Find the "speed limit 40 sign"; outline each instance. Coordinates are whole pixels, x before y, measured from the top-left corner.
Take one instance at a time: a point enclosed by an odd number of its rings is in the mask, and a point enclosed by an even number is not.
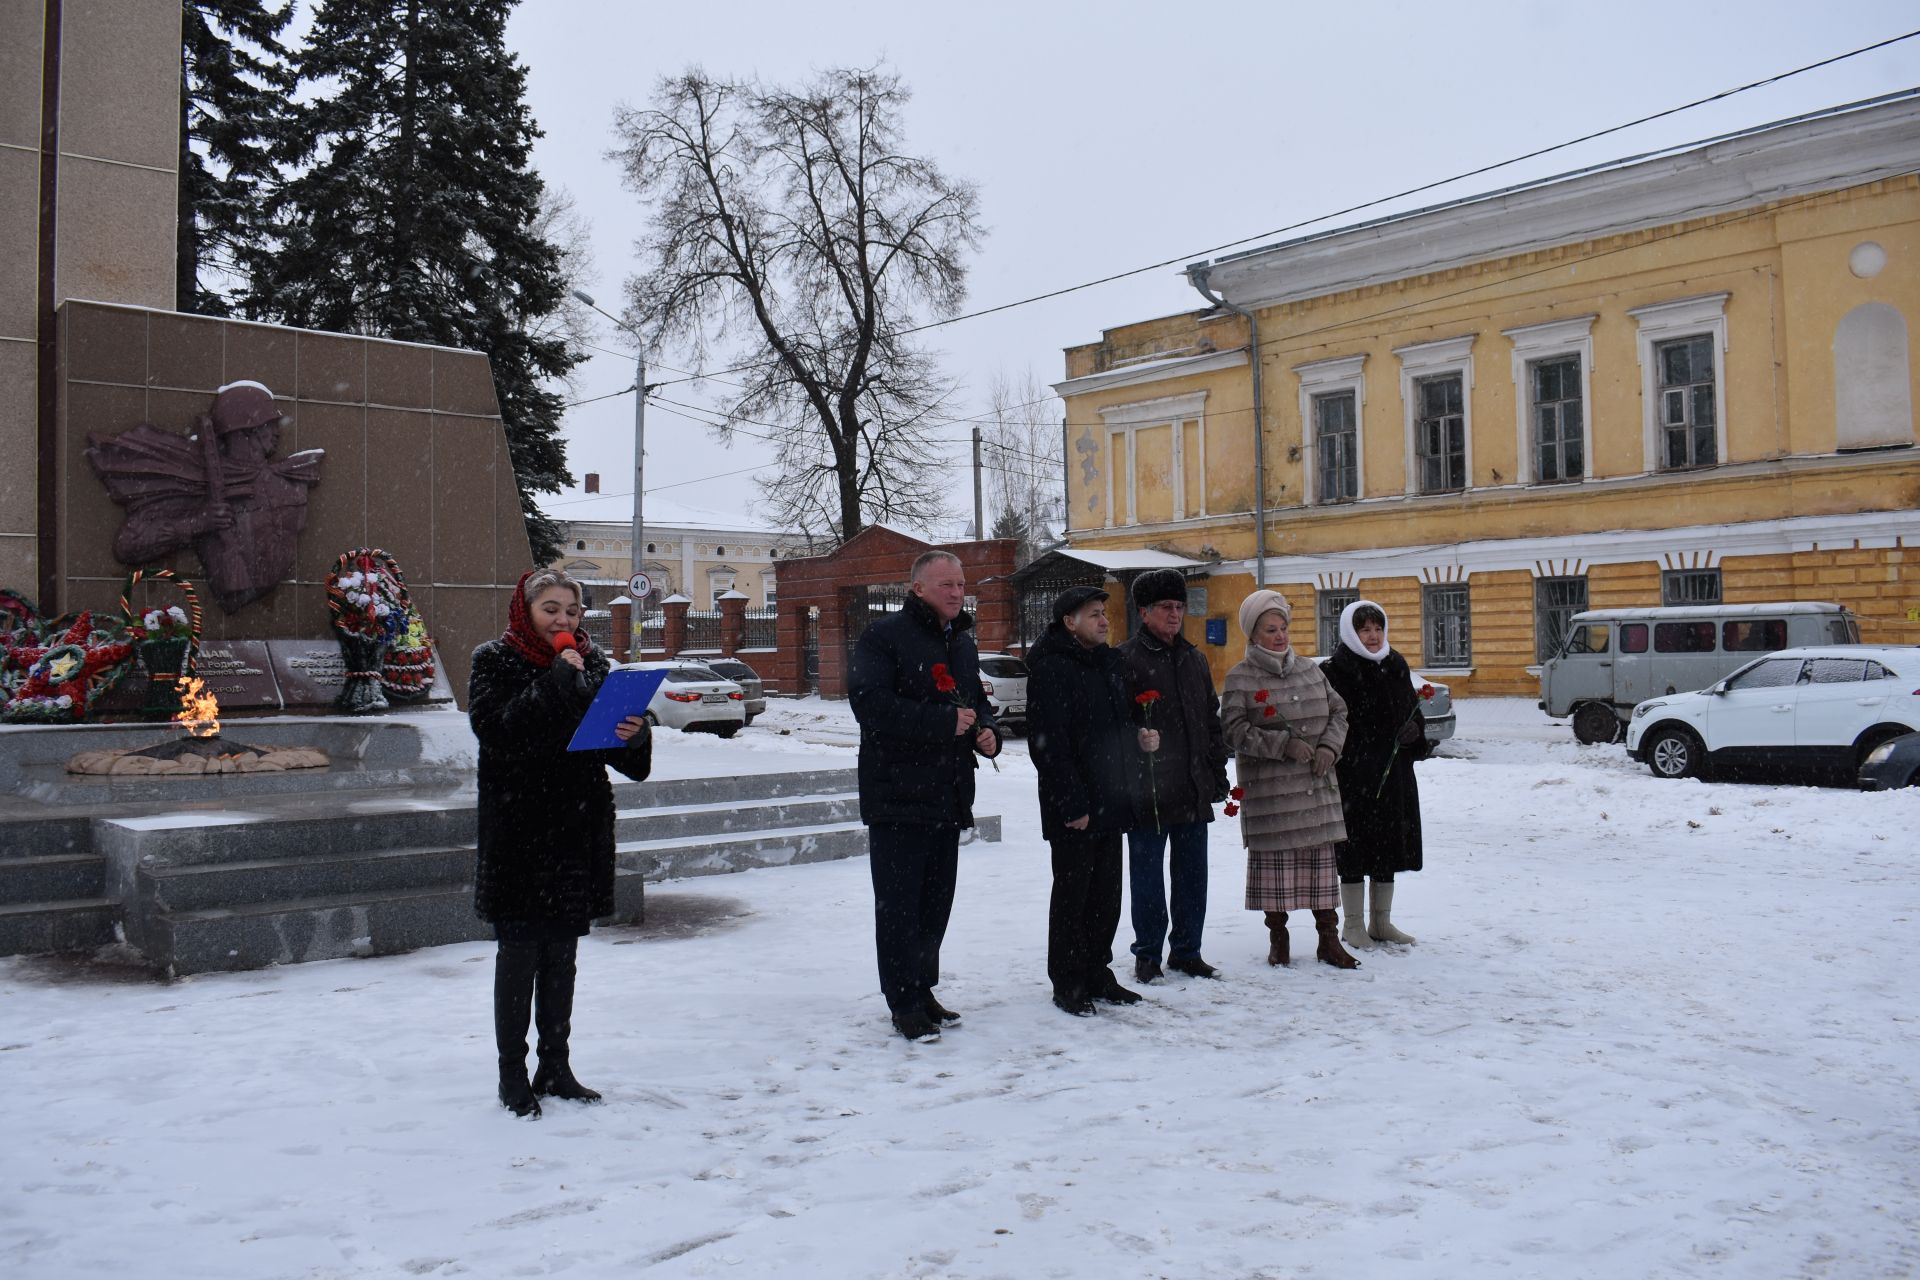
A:
[[[627,583],[629,592],[636,600],[643,599],[652,593],[653,585],[650,578],[645,572],[636,572],[630,576]]]

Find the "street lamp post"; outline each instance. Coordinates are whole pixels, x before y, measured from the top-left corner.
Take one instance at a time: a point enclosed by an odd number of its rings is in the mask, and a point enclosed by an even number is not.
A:
[[[593,296],[574,288],[572,296],[630,334],[636,341],[633,491],[630,568],[629,577],[643,570],[644,555],[643,524],[645,404],[647,391],[645,360],[645,340],[639,332],[619,318],[599,307]],[[640,656],[640,619],[644,616],[645,600],[635,600],[630,641],[630,658],[637,661]]]

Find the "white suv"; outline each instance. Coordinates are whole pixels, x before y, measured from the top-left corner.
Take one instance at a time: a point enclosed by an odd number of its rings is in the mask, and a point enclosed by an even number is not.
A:
[[[1850,778],[1873,748],[1890,738],[1920,729],[1920,647],[1848,645],[1790,648],[1758,658],[1702,690],[1651,699],[1636,705],[1627,732],[1627,751],[1661,777],[1703,776],[1708,772],[1798,765],[1807,769],[1845,771]]]

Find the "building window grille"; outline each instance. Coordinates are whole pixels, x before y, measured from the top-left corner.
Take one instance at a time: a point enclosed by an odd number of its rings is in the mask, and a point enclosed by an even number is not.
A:
[[[1425,665],[1436,667],[1468,666],[1471,660],[1470,592],[1465,583],[1423,586],[1422,600],[1425,646]]]
[[[1672,470],[1711,466],[1718,462],[1713,341],[1710,335],[1703,334],[1657,344],[1656,351],[1663,469]]]
[[[1314,396],[1313,401],[1318,469],[1318,500],[1324,503],[1350,501],[1358,496],[1357,417],[1354,392],[1347,391]]]
[[[1584,477],[1584,410],[1579,356],[1569,356],[1535,362],[1531,367],[1534,426],[1535,481],[1541,483],[1576,481]]]
[[[1666,571],[1662,573],[1662,603],[1666,606],[1716,605],[1722,602],[1721,572],[1717,569]]]
[[[1457,374],[1418,379],[1415,384],[1418,412],[1415,427],[1421,493],[1461,492],[1466,486],[1464,392],[1463,377]]]
[[[1335,653],[1340,643],[1339,622],[1345,608],[1359,599],[1359,592],[1352,590],[1324,590],[1317,593],[1319,655],[1325,656]]]
[[[1536,580],[1535,605],[1536,627],[1536,661],[1543,662],[1559,654],[1566,641],[1572,616],[1588,608],[1587,579],[1583,576],[1567,577],[1544,577]]]

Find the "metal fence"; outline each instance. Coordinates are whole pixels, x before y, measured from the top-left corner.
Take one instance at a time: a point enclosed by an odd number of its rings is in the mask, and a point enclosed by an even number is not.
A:
[[[663,613],[653,613],[642,616],[637,623],[639,634],[637,647],[641,650],[663,650],[665,637],[665,621]]]
[[[720,651],[722,640],[722,614],[717,611],[689,611],[686,615],[686,649],[697,651]]]
[[[742,647],[750,649],[771,649],[777,646],[777,606],[768,605],[760,608],[748,607],[744,613],[744,633]]]

